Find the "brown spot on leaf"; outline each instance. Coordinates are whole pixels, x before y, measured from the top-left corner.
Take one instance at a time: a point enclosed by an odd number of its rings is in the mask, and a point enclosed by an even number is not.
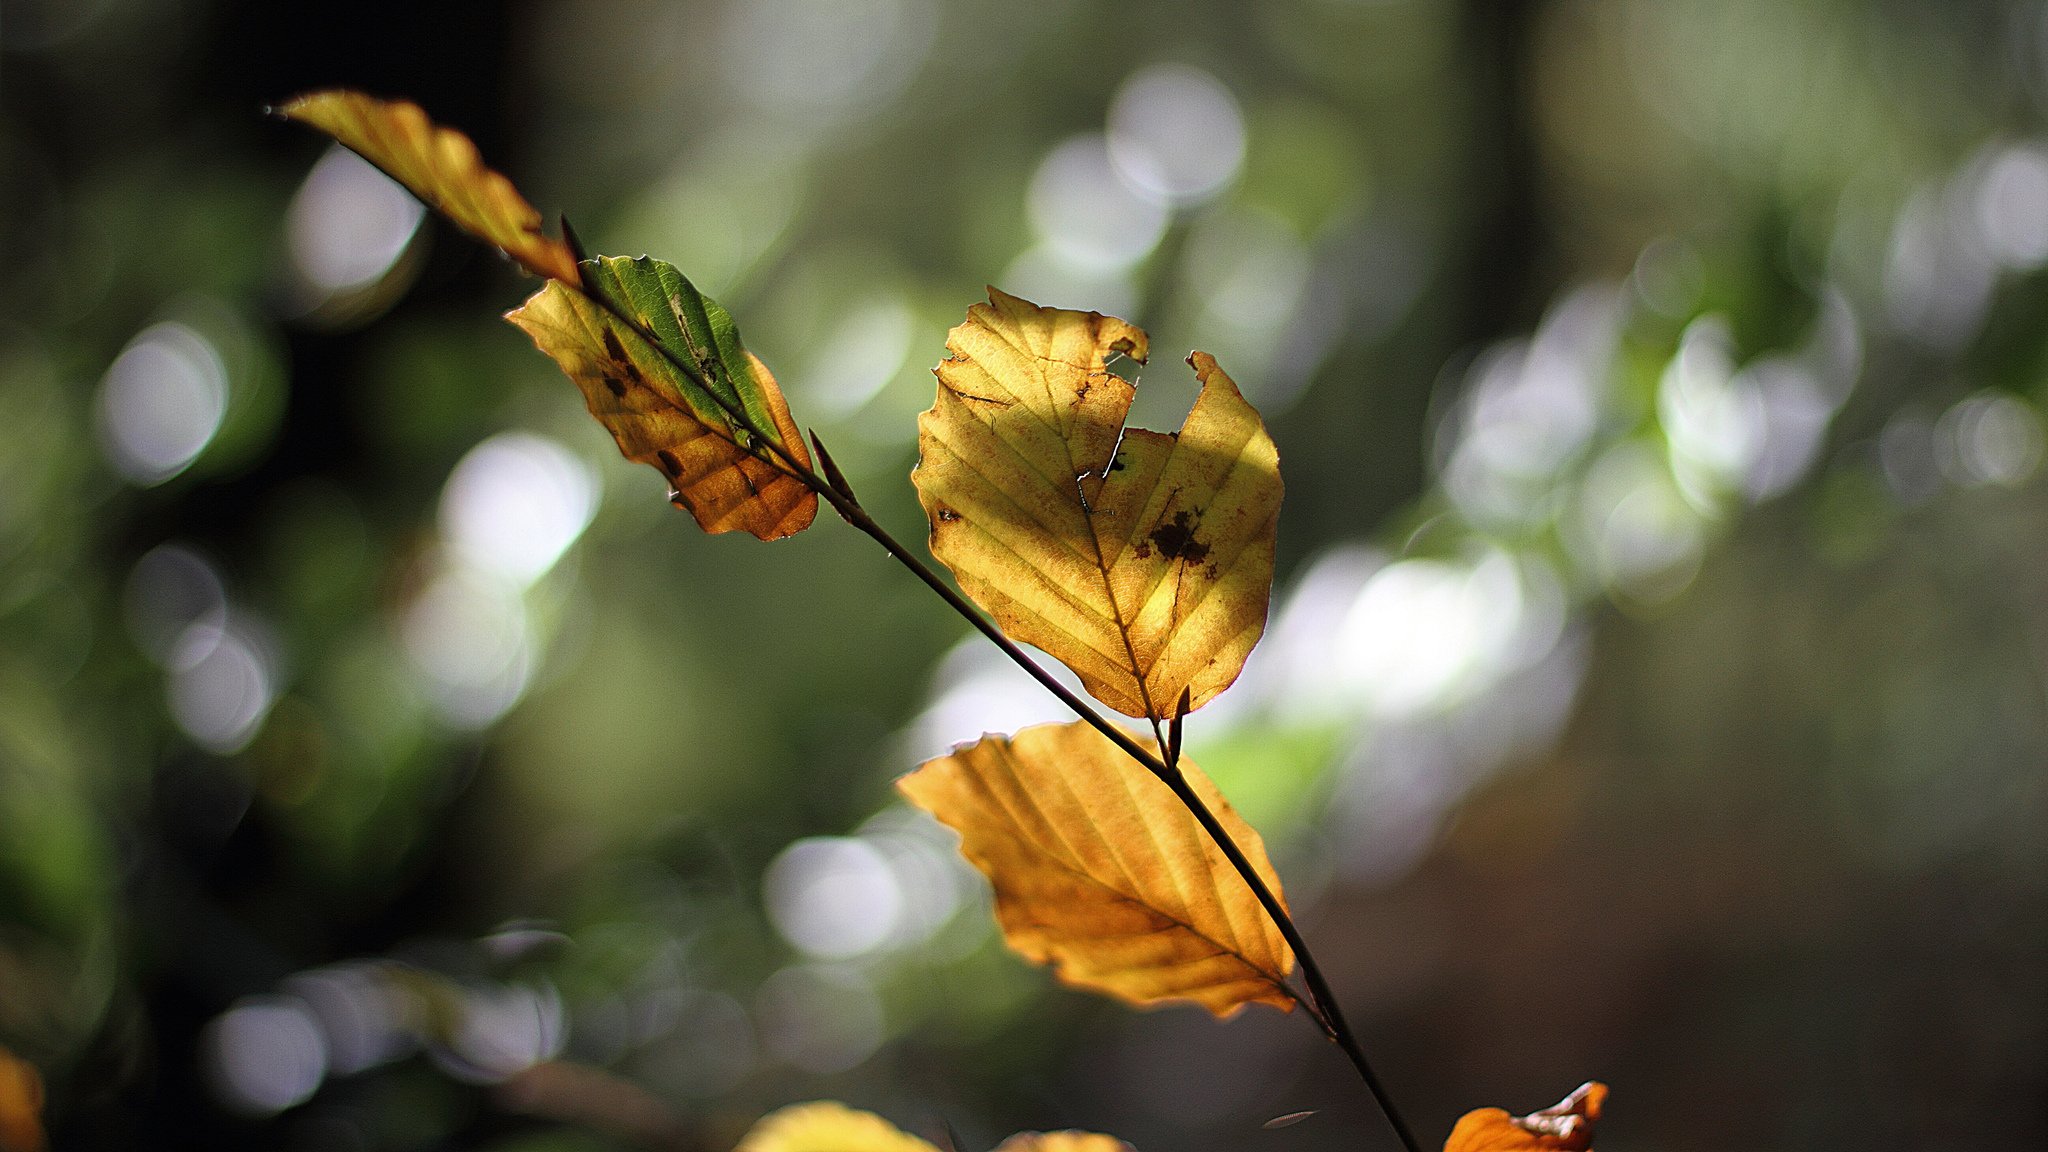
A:
[[[940,505],[935,508],[935,525],[942,523],[952,523],[961,520],[960,514],[949,506]]]
[[[1196,516],[1183,509],[1175,513],[1172,521],[1159,524],[1150,534],[1150,539],[1164,558],[1200,564],[1207,556],[1210,550],[1208,544],[1197,540],[1194,534],[1199,522]]]
[[[602,341],[607,355],[614,361],[620,364],[630,365],[630,360],[613,330],[608,327],[602,330]]]
[[[625,382],[616,377],[608,374],[603,377],[605,385],[615,398],[624,398],[628,389]]]
[[[672,477],[679,477],[682,471],[679,459],[671,450],[663,448],[657,451],[656,455],[664,470]]]

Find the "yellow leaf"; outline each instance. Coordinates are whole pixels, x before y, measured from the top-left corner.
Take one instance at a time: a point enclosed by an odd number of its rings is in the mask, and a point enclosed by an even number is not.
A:
[[[1062,980],[1140,1005],[1190,999],[1222,1017],[1253,1001],[1291,1010],[1295,1000],[1285,984],[1294,957],[1249,887],[1169,788],[1085,722],[1030,727],[1009,738],[992,735],[925,764],[897,783],[908,799],[960,833],[962,853],[992,882],[998,922],[1010,946],[1032,961],[1052,964]],[[1260,839],[1195,765],[1181,761],[1188,780],[1277,896],[1281,889]]]
[[[1108,370],[1116,354],[1142,363],[1147,351],[1146,333],[1116,318],[1040,307],[990,288],[990,304],[972,306],[965,322],[951,331],[934,406],[920,417],[919,462],[913,476],[931,528],[931,550],[1006,633],[1067,663],[1096,698],[1127,715],[1167,720],[1185,690],[1196,709],[1231,684],[1264,628],[1273,573],[1274,545],[1282,488],[1275,448],[1258,415],[1211,356],[1197,352],[1189,357],[1202,387],[1193,410],[1177,435],[1123,428],[1136,388]]]
[[[380,100],[355,91],[329,90],[300,96],[277,109],[281,114],[320,129],[371,162],[465,230],[494,245],[535,275],[579,284],[575,258],[568,245],[541,232],[542,216],[502,175],[484,166],[475,144],[458,131],[435,125],[417,104]]]
[[[786,1107],[761,1119],[742,1140],[734,1152],[940,1152],[934,1145],[899,1130],[881,1117],[828,1100]],[[1111,1137],[1089,1133],[1068,1131],[1051,1133],[1020,1133],[1005,1141],[995,1152],[1132,1152],[1127,1145]]]
[[[1021,1133],[1011,1137],[998,1146],[995,1152],[1133,1152],[1129,1145],[1110,1136],[1076,1131],[1061,1131],[1049,1133]]]
[[[634,315],[638,329],[582,291],[553,280],[506,318],[526,331],[581,389],[590,412],[612,433],[623,456],[656,467],[670,480],[676,504],[689,510],[707,532],[743,530],[765,540],[788,536],[809,526],[817,510],[817,494],[777,463],[746,424],[768,431],[786,453],[808,468],[810,459],[777,384],[765,365],[742,347],[729,316],[666,263],[647,259],[599,258],[583,265],[589,289]],[[644,330],[660,340],[683,363],[697,366],[693,377],[640,333]],[[733,412],[745,412],[747,424],[734,419]]]
[[[40,1118],[44,1102],[43,1083],[35,1067],[0,1047],[0,1152],[41,1152],[47,1146]]]
[[[939,1152],[933,1145],[899,1130],[881,1117],[828,1100],[786,1107],[759,1120],[739,1144],[734,1152]]]
[[[1604,1083],[1587,1082],[1557,1104],[1524,1117],[1515,1117],[1500,1108],[1488,1108],[1471,1111],[1459,1120],[1445,1146],[1445,1152],[1584,1152],[1591,1148],[1595,1126],[1600,1117],[1608,1091]]]

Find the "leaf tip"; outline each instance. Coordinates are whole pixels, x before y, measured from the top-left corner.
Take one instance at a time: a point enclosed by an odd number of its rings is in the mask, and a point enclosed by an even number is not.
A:
[[[1536,1136],[1555,1141],[1555,1147],[1568,1152],[1582,1152],[1591,1146],[1595,1126],[1601,1117],[1609,1090],[1603,1082],[1589,1081],[1581,1085],[1560,1102],[1548,1108],[1515,1119],[1515,1124]]]
[[[1218,362],[1212,354],[1194,349],[1184,360],[1195,371],[1199,382],[1206,384],[1211,374],[1222,374],[1227,381],[1228,375],[1222,373]]]
[[[851,496],[851,486],[813,428],[809,433],[810,441],[828,483],[835,491],[844,496]]]

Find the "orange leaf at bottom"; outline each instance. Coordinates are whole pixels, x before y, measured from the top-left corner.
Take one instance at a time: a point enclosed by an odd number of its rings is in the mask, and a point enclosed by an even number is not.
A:
[[[1515,1117],[1498,1107],[1473,1110],[1459,1120],[1445,1146],[1445,1152],[1586,1152],[1591,1148],[1595,1126],[1600,1117],[1608,1091],[1603,1083],[1587,1082],[1557,1104],[1524,1117]]]

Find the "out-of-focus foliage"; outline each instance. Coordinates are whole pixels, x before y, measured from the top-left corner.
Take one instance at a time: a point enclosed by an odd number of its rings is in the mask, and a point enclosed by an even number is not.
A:
[[[2032,0],[1858,4],[1827,0],[1283,0],[1261,5],[891,0],[433,5],[21,0],[0,22],[0,821],[0,1041],[41,1070],[55,1146],[599,1148],[685,1137],[722,1149],[775,1106],[830,1094],[986,1148],[1011,1131],[1076,1125],[1156,1148],[1354,1147],[1371,1108],[1300,1016],[1102,1011],[997,948],[984,892],[941,830],[891,803],[888,780],[953,743],[1062,716],[855,534],[828,523],[774,547],[697,534],[664,506],[662,480],[620,460],[557,372],[494,318],[531,286],[352,155],[258,114],[278,97],[338,83],[421,100],[602,250],[662,256],[727,306],[880,518],[914,538],[922,519],[906,474],[948,327],[983,286],[1130,317],[1171,353],[1140,379],[1132,424],[1174,428],[1195,394],[1173,357],[1212,350],[1265,416],[1288,468],[1272,622],[1235,689],[1189,720],[1188,751],[1257,827],[1356,1026],[1420,1130],[1446,1132],[1467,1101],[1531,1099],[1593,1071],[1628,1085],[1603,1147],[2035,1146],[2048,982],[2048,706],[2040,691],[2048,565],[2040,408],[2048,356],[2048,25]]]

